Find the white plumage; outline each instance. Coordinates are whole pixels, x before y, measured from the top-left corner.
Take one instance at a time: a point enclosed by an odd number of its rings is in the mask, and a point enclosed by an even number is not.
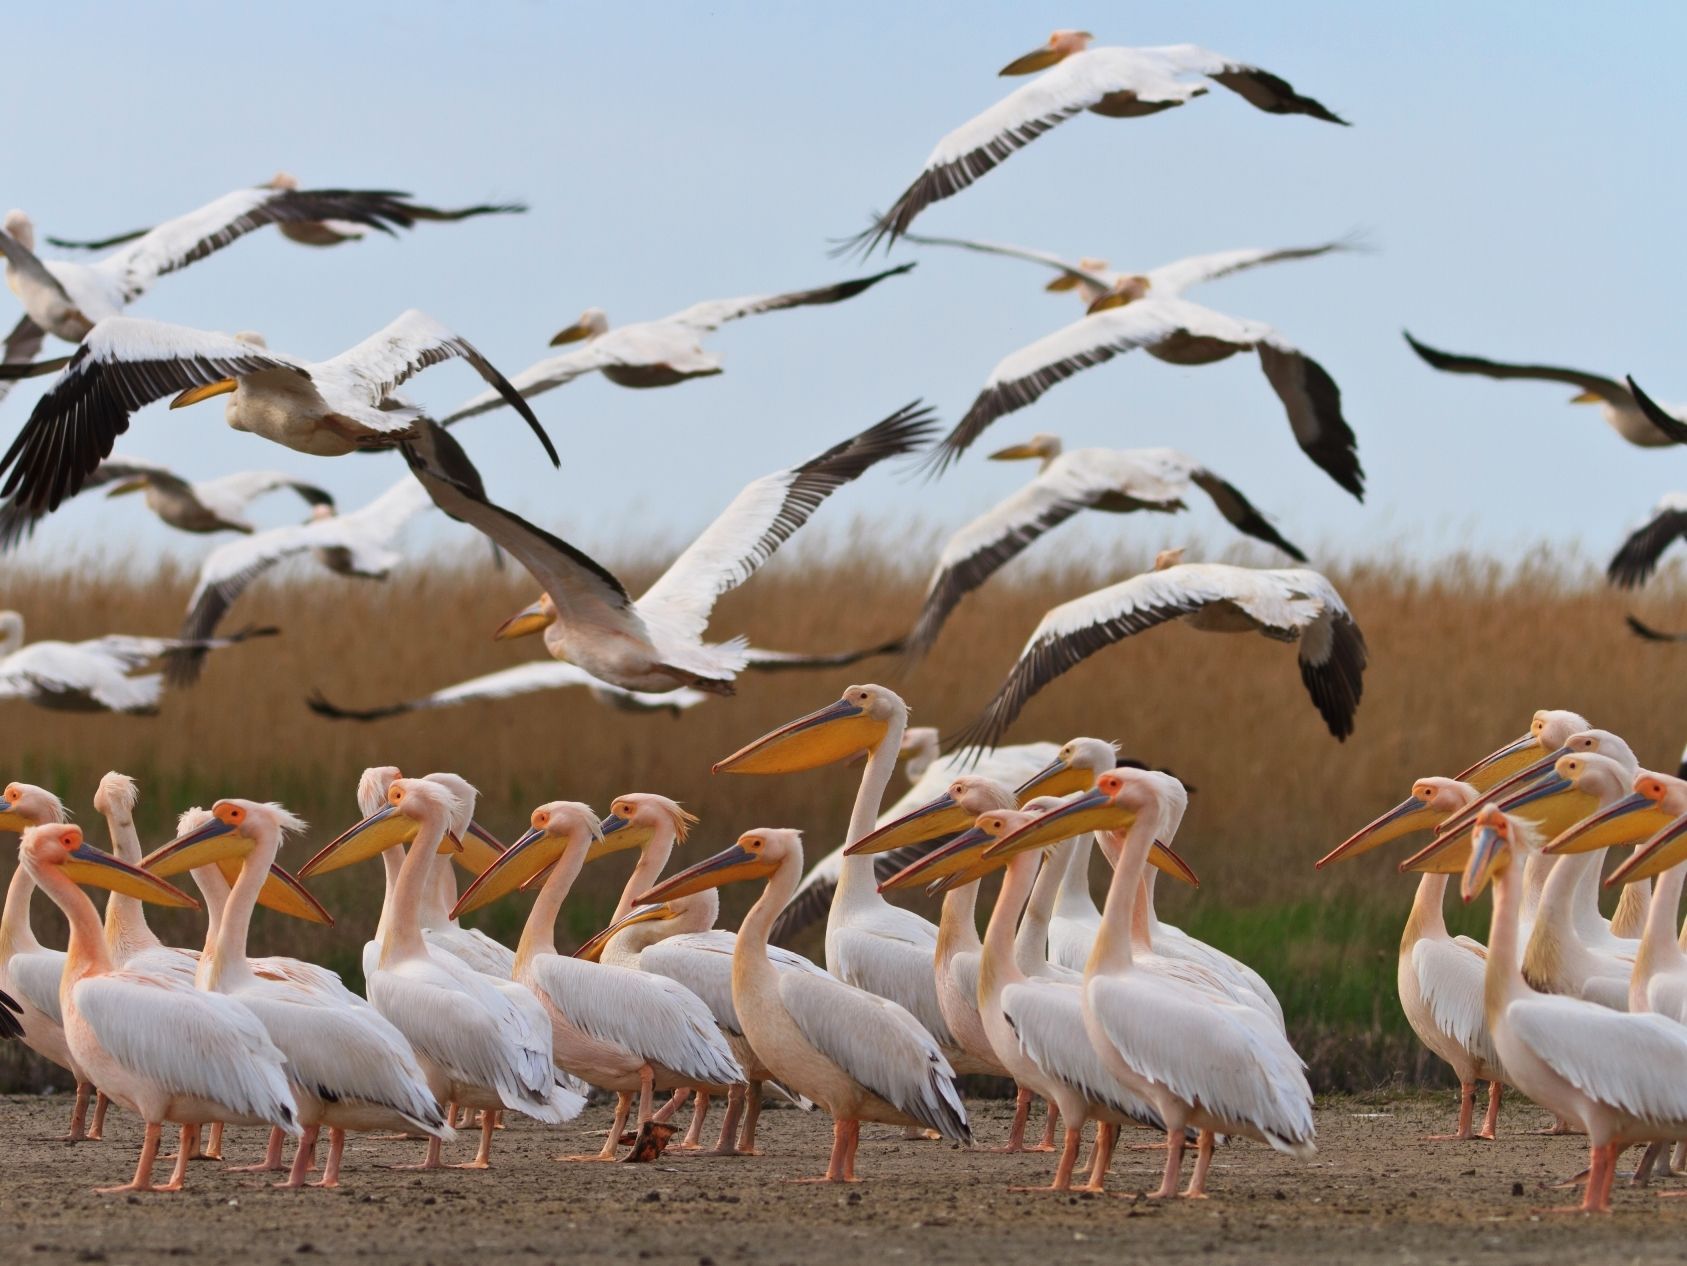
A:
[[[343,709],[317,694],[308,701],[316,713],[336,719],[373,720],[407,713],[453,707],[466,703],[506,699],[535,693],[582,688],[601,705],[629,711],[668,711],[677,714],[707,700],[711,696],[688,687],[664,693],[633,692],[599,680],[574,664],[558,661],[539,661],[515,666],[461,682],[426,695],[395,704],[366,709]]]

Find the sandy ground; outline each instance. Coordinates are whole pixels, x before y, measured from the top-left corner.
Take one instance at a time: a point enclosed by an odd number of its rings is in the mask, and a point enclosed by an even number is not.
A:
[[[643,1166],[558,1163],[556,1152],[594,1149],[609,1112],[596,1108],[560,1131],[521,1122],[498,1135],[492,1172],[403,1173],[383,1166],[415,1157],[419,1146],[405,1141],[353,1141],[339,1192],[273,1190],[259,1177],[196,1162],[182,1195],[94,1196],[90,1186],[127,1180],[136,1154],[138,1124],[114,1112],[105,1142],[72,1146],[50,1140],[67,1122],[65,1097],[0,1099],[7,1149],[0,1175],[0,1240],[10,1263],[145,1262],[192,1258],[249,1263],[322,1260],[448,1264],[562,1259],[723,1266],[727,1263],[1035,1262],[1056,1253],[1063,1264],[1181,1258],[1213,1263],[1282,1261],[1679,1262],[1687,1229],[1687,1203],[1619,1187],[1612,1218],[1555,1217],[1533,1211],[1562,1197],[1538,1188],[1581,1167],[1581,1139],[1529,1137],[1542,1115],[1526,1105],[1505,1111],[1499,1143],[1429,1143],[1420,1136],[1448,1127],[1452,1104],[1447,1096],[1330,1101],[1319,1108],[1319,1159],[1303,1164],[1247,1142],[1220,1151],[1205,1202],[1012,1193],[1006,1187],[1046,1180],[1049,1158],[961,1151],[946,1144],[903,1141],[886,1127],[865,1127],[858,1185],[846,1188],[781,1183],[822,1169],[830,1128],[820,1115],[769,1109],[762,1118],[764,1157],[723,1161],[673,1154]],[[1110,1180],[1119,1193],[1153,1185],[1160,1159],[1152,1151],[1121,1151]],[[974,1125],[986,1145],[1004,1137],[1008,1104],[976,1104]],[[235,1163],[257,1159],[263,1136],[231,1129],[225,1154]],[[466,1160],[472,1141],[464,1137],[448,1153]]]

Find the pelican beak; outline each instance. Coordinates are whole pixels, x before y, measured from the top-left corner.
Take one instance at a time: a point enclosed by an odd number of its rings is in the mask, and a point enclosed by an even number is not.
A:
[[[987,460],[998,461],[1008,461],[1040,458],[1041,454],[1037,448],[1028,444],[1022,443],[1007,447],[990,454]],[[1069,280],[1064,277],[1060,280]]]
[[[1550,839],[1570,830],[1599,808],[1597,797],[1579,789],[1573,781],[1555,772],[1548,776],[1500,801],[1501,810],[1524,819],[1541,831],[1544,837]]]
[[[680,872],[633,899],[640,904],[663,902],[737,882],[763,878],[772,874],[779,865],[735,843],[724,850]]]
[[[1456,775],[1456,780],[1469,783],[1483,791],[1489,790],[1545,760],[1539,743],[1534,733],[1526,733],[1521,737],[1489,754]]]
[[[218,818],[212,818],[198,828],[162,846],[141,860],[140,867],[161,879],[202,866],[231,860],[238,874],[238,859],[247,855],[253,849],[253,841],[239,834],[233,825]]]
[[[1078,792],[1088,792],[1094,785],[1096,777],[1095,772],[1068,763],[1059,757],[1033,775],[1015,791],[1016,798],[1021,805],[1040,796],[1063,797]]]
[[[1552,840],[1542,850],[1548,854],[1572,854],[1588,852],[1613,846],[1640,843],[1672,823],[1675,817],[1658,806],[1657,802],[1636,792],[1578,822]]]
[[[1199,888],[1200,882],[1197,874],[1185,859],[1167,844],[1156,840],[1151,848],[1148,860],[1156,869],[1189,886]]]
[[[600,822],[600,837],[592,842],[585,858],[589,862],[616,852],[643,847],[654,836],[654,829],[649,826],[637,824],[616,814],[612,813]]]
[[[550,346],[560,346],[588,339],[592,334],[592,328],[584,322],[577,322],[557,333],[550,341]]]
[[[505,845],[477,822],[471,820],[468,829],[460,839],[461,849],[454,854],[454,859],[466,872],[477,877],[490,867],[505,850]]]
[[[673,919],[680,912],[669,902],[636,907],[621,919],[613,923],[592,937],[575,952],[573,957],[592,962],[600,961],[604,949],[609,941],[622,930],[642,922]]]
[[[1015,59],[998,72],[1000,77],[1027,75],[1046,69],[1063,60],[1065,54],[1057,49],[1045,46]]]
[[[494,632],[493,640],[509,640],[541,633],[554,622],[554,614],[546,609],[542,598],[508,619]]]
[[[450,913],[451,918],[456,919],[522,887],[529,879],[553,865],[561,856],[566,844],[565,838],[537,828],[531,828],[506,849],[463,893]]]
[[[161,905],[192,909],[199,909],[199,903],[190,895],[150,873],[83,843],[70,853],[62,864],[62,872],[75,883],[100,887],[119,894]]]
[[[1604,882],[1607,887],[1626,884],[1658,876],[1687,859],[1687,815],[1672,821],[1620,864]]]
[[[1504,838],[1494,826],[1484,824],[1475,829],[1471,843],[1470,858],[1463,871],[1461,883],[1461,894],[1465,902],[1473,900],[1508,864],[1510,855]]]
[[[758,739],[713,766],[713,773],[776,774],[808,770],[843,761],[875,746],[883,738],[888,728],[887,724],[870,716],[863,707],[846,698],[806,715]]]
[[[420,831],[420,822],[400,812],[390,803],[346,831],[309,859],[297,872],[301,878],[329,872],[375,857],[389,848],[407,844],[415,840]],[[449,830],[442,839],[438,852],[443,853],[461,851],[461,841]]]
[[[1070,274],[1063,273],[1045,285],[1045,291],[1058,293],[1070,291],[1076,289],[1080,279]]]
[[[904,816],[875,830],[844,849],[845,856],[876,854],[907,846],[928,842],[966,829],[973,817],[948,795],[944,794]]]
[[[1569,403],[1575,405],[1601,404],[1601,397],[1591,391],[1582,391],[1571,399]]]
[[[296,877],[277,864],[272,864],[257,898],[258,904],[288,917],[315,924],[331,927],[335,924],[333,917]],[[238,877],[238,863],[226,861],[219,865],[231,885]]]
[[[1328,864],[1367,852],[1383,844],[1422,830],[1431,829],[1444,819],[1446,814],[1429,806],[1413,795],[1370,823],[1316,862],[1315,869],[1321,869]]]
[[[238,386],[238,380],[234,378],[225,378],[209,384],[189,388],[183,391],[174,398],[169,407],[173,409],[186,407],[216,396],[234,392]]]
[[[989,856],[1005,859],[1019,852],[1034,848],[1046,848],[1078,835],[1099,830],[1114,830],[1128,828],[1136,818],[1135,811],[1115,805],[1111,797],[1097,788],[1052,810],[992,844],[987,852]]]
[[[32,824],[6,801],[0,799],[0,831],[21,832]]]
[[[1541,779],[1561,757],[1570,754],[1570,749],[1564,747],[1542,754],[1538,745],[1531,737],[1508,746],[1466,770],[1457,780],[1472,783],[1485,793],[1469,805],[1447,817],[1437,829],[1437,842],[1463,832],[1473,824],[1483,805],[1491,801],[1499,801]],[[1530,758],[1529,751],[1539,754]]]
[[[990,873],[1006,862],[984,860],[982,852],[998,838],[973,825],[946,844],[905,867],[879,884],[880,892],[924,886],[956,876],[954,886],[959,886]]]
[[[1132,296],[1122,291],[1111,291],[1100,296],[1090,304],[1086,311],[1086,315],[1091,315],[1128,305],[1132,300]]]
[[[108,491],[107,497],[112,498],[144,491],[148,486],[149,481],[144,478],[134,478],[119,484]]]

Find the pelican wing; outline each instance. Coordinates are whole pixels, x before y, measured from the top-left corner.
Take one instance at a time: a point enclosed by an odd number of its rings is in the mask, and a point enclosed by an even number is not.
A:
[[[205,1099],[228,1108],[232,1115],[266,1121],[297,1135],[294,1101],[284,1073],[285,1059],[253,1012],[231,997],[124,971],[86,977],[73,987],[75,1008],[110,1057],[123,1067],[177,1095]]]
[[[731,977],[735,938],[731,932],[711,930],[706,932],[675,935],[648,946],[639,955],[639,969],[675,981],[705,1003],[719,1027],[732,1034],[741,1035],[742,1029],[732,996]],[[769,958],[775,953],[788,954],[770,947]]]
[[[1322,470],[1357,499],[1363,501],[1364,472],[1358,460],[1356,437],[1342,414],[1340,388],[1322,366],[1268,327],[1255,345],[1265,376],[1283,404],[1299,447]]]
[[[87,320],[58,277],[31,251],[7,233],[0,231],[0,252],[11,270],[8,280],[29,311],[41,313],[45,327],[57,328],[60,323],[79,316]],[[17,339],[21,349],[33,338],[38,350],[43,334],[43,326],[27,315],[8,338],[7,361],[12,360],[11,341]]]
[[[666,640],[683,645],[702,640],[715,600],[747,579],[801,528],[833,492],[853,481],[883,460],[910,452],[928,437],[933,427],[933,412],[916,401],[857,435],[796,466],[761,477],[745,487],[716,520],[675,561],[638,600],[637,608],[647,624]]]
[[[35,368],[31,363],[39,353],[44,342],[45,332],[28,314],[22,316],[6,338],[0,360],[7,367],[27,367],[19,371],[19,377],[33,377]],[[0,380],[0,401],[10,390],[13,382],[18,380],[9,373]]]
[[[1099,291],[1109,290],[1113,279],[1104,274],[1090,271],[1053,254],[1032,249],[979,240],[909,233],[905,233],[902,240],[919,245],[946,246],[1022,260],[1053,269],[1073,281],[1085,284]]]
[[[1317,605],[1317,614],[1299,624],[1299,662],[1303,683],[1332,735],[1342,741],[1353,732],[1354,717],[1363,694],[1363,674],[1368,662],[1368,651],[1363,635],[1334,586],[1319,573],[1302,569],[1273,573],[1280,578],[1292,578],[1296,599],[1313,599]]]
[[[713,330],[727,322],[749,316],[798,307],[832,304],[859,295],[887,278],[909,272],[915,265],[909,262],[872,274],[821,287],[793,292],[700,302],[662,319],[661,323],[678,324],[700,332]]]
[[[126,665],[115,656],[89,651],[80,646],[58,642],[39,642],[24,647],[0,661],[0,698],[27,699],[54,708],[85,711],[102,709],[145,715],[156,709],[163,682],[161,675],[151,674],[132,678],[125,675]]]
[[[957,1142],[970,1142],[971,1135],[963,1102],[954,1082],[954,1073],[934,1038],[903,1006],[826,976],[797,971],[780,973],[778,985],[781,1002],[806,1040],[859,1084],[916,1121]]]
[[[1194,286],[1267,264],[1317,257],[1329,253],[1356,249],[1354,241],[1343,239],[1312,246],[1272,249],[1240,249],[1183,258],[1155,268],[1147,274],[1153,294],[1176,296]]]
[[[242,505],[273,491],[289,490],[295,493],[309,505],[334,508],[335,502],[332,494],[322,488],[278,471],[250,471],[235,473],[204,481],[194,487],[202,497],[233,502]]]
[[[1625,382],[1634,402],[1646,418],[1664,435],[1676,443],[1687,443],[1687,422],[1677,413],[1666,409],[1638,386],[1633,377],[1629,376]]]
[[[509,380],[514,389],[525,399],[530,399],[599,369],[618,359],[598,346],[600,340],[592,340],[583,346],[538,362],[517,374]],[[471,398],[444,417],[443,422],[446,426],[502,407],[508,402],[502,392],[490,389]]]
[[[746,648],[746,668],[769,672],[831,668],[848,666],[874,657],[899,653],[904,647],[903,639],[898,638],[857,650],[837,652],[795,652],[753,647]]]
[[[158,486],[192,496],[192,485],[166,467],[139,459],[107,457],[87,478],[82,491],[141,477]],[[0,505],[0,553],[18,544],[32,534],[39,521],[38,516],[14,500]]]
[[[1346,127],[1346,122],[1314,99],[1298,93],[1288,81],[1266,70],[1191,44],[1139,48],[1140,54],[1162,59],[1179,73],[1203,75],[1240,96],[1257,109],[1272,114],[1301,114]]]
[[[1132,1091],[1108,1070],[1098,1051],[1085,1035],[1080,986],[1044,981],[1006,986],[1001,993],[1002,1010],[1024,1054],[1049,1076],[1078,1090],[1087,1100],[1120,1115],[1164,1130],[1164,1125],[1153,1107]]]
[[[49,512],[80,490],[110,451],[117,436],[128,430],[131,412],[173,393],[264,370],[281,370],[309,378],[309,371],[295,362],[225,335],[151,321],[116,317],[98,323],[73,355],[67,368],[42,398],[0,462],[0,471],[9,472],[0,493],[35,517]]]
[[[1413,946],[1411,964],[1422,995],[1429,1006],[1436,1026],[1494,1071],[1500,1068],[1500,1060],[1493,1046],[1484,1011],[1484,959],[1456,942],[1436,939],[1422,939]]]
[[[8,960],[5,969],[8,984],[12,991],[54,1022],[62,1026],[63,1022],[60,997],[60,984],[66,955],[62,952],[43,948],[15,955]]]
[[[522,664],[465,681],[421,697],[389,705],[362,710],[337,707],[318,693],[306,701],[314,713],[334,719],[370,721],[412,712],[447,708],[470,702],[505,699],[544,691],[582,687],[616,706],[637,711],[680,711],[708,698],[702,692],[686,689],[662,695],[631,691],[600,680],[571,663],[547,660]]]
[[[1639,588],[1652,576],[1663,553],[1677,540],[1687,535],[1687,493],[1669,493],[1662,498],[1647,521],[1627,537],[1608,565],[1607,574],[1611,583],[1625,589]]]
[[[1678,1123],[1687,1118],[1687,1089],[1678,1073],[1687,1063],[1687,1028],[1663,1015],[1619,1011],[1562,996],[1536,995],[1507,1003],[1504,1021],[1531,1052],[1589,1097],[1646,1121]]]
[[[1597,396],[1609,404],[1626,406],[1632,403],[1632,397],[1627,388],[1615,379],[1572,369],[1543,365],[1503,362],[1438,350],[1421,343],[1407,332],[1403,332],[1406,340],[1419,357],[1432,367],[1444,372],[1477,375],[1498,379],[1523,379],[1553,381],[1570,385]]]
[[[1240,489],[1207,468],[1195,467],[1190,474],[1190,480],[1207,495],[1221,515],[1240,532],[1272,545],[1297,561],[1304,562],[1307,558],[1300,549],[1281,535],[1267,517],[1253,505]]]
[[[850,925],[829,928],[826,940],[828,962],[839,980],[880,998],[895,999],[942,1046],[954,1046],[954,1040],[940,1009],[933,966],[936,939],[906,925],[917,917],[898,907],[887,907],[896,914],[873,926]]]

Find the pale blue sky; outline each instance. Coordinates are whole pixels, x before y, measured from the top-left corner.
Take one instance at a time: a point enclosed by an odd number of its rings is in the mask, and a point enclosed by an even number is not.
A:
[[[1180,446],[1236,481],[1317,557],[1399,543],[1422,555],[1545,540],[1602,560],[1661,491],[1687,485],[1687,451],[1630,449],[1559,387],[1440,376],[1414,359],[1399,329],[1450,349],[1634,375],[1661,399],[1687,399],[1682,323],[1686,88],[1678,72],[1687,8],[1671,3],[1176,3],[526,4],[346,3],[90,5],[62,1],[10,14],[8,89],[14,107],[3,196],[52,233],[93,236],[156,221],[287,167],[309,185],[390,186],[438,203],[525,198],[532,213],[313,253],[263,233],[158,284],[135,313],[210,328],[264,330],[276,347],[329,356],[413,305],[455,326],[509,373],[545,354],[548,337],[590,304],[623,321],[660,315],[699,299],[815,285],[854,271],[824,251],[904,188],[937,138],[1011,87],[994,72],[1059,26],[1086,26],[1104,43],[1196,42],[1273,70],[1353,121],[1351,130],[1259,113],[1223,91],[1150,120],[1073,119],[919,222],[924,230],[993,238],[1140,267],[1216,248],[1300,244],[1363,229],[1377,251],[1287,266],[1205,288],[1192,298],[1279,326],[1339,381],[1371,488],[1361,508],[1301,456],[1253,358],[1187,371],[1134,355],[1083,375],[993,429],[985,448],[1049,429],[1077,444]],[[482,419],[465,437],[495,495],[586,545],[693,532],[744,482],[924,396],[952,423],[999,357],[1076,316],[1072,300],[1040,293],[1041,275],[1009,262],[926,251],[917,272],[838,308],[755,317],[717,334],[725,376],[642,394],[583,379],[537,404],[566,458],[554,473],[511,414]],[[146,410],[120,448],[199,476],[268,465],[310,475],[355,504],[398,476],[398,458],[309,459],[228,431],[209,404],[183,413]],[[853,513],[955,526],[1029,474],[972,455],[935,486],[874,475],[822,516],[836,527]],[[120,534],[150,549],[168,536],[132,505],[77,505],[42,530],[31,559]],[[443,410],[478,386],[460,365],[426,374],[413,394]],[[22,424],[34,392],[20,389],[0,407],[0,436]],[[1111,524],[1153,546],[1165,523]],[[278,500],[258,511],[270,523],[295,514]],[[1188,530],[1218,539],[1205,506]],[[170,535],[171,547],[192,556],[203,541]]]

